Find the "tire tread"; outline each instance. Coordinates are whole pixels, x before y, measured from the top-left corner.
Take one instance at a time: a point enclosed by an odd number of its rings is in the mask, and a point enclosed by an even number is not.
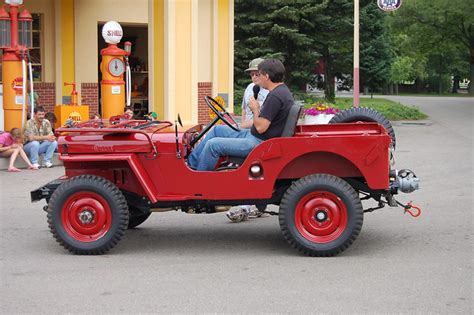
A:
[[[48,225],[53,236],[59,244],[69,251],[75,254],[86,255],[99,255],[104,254],[114,247],[122,238],[128,226],[128,207],[127,202],[121,191],[110,181],[102,177],[91,175],[81,175],[72,178],[69,180],[61,184],[54,192],[48,204],[47,217]],[[97,248],[89,250],[80,249],[69,244],[60,237],[53,221],[53,207],[57,201],[71,186],[76,184],[77,182],[81,182],[81,184],[96,185],[102,186],[102,188],[110,194],[111,198],[117,202],[118,206],[119,223],[118,227],[110,241]]]
[[[354,189],[345,181],[335,176],[324,174],[312,174],[304,177],[294,182],[285,193],[280,204],[279,221],[282,233],[287,242],[294,248],[305,255],[315,257],[328,257],[337,255],[347,249],[356,239],[362,229],[363,221],[363,209],[359,197]],[[291,202],[290,198],[309,185],[313,185],[315,181],[319,181],[318,184],[328,184],[349,194],[350,202],[354,204],[356,214],[354,228],[349,239],[336,249],[323,251],[313,250],[306,247],[297,241],[290,231],[288,224],[288,219],[289,221],[287,210],[291,206]]]

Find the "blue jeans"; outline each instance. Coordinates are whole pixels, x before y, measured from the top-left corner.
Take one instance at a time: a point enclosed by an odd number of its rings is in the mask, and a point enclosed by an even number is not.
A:
[[[262,140],[252,135],[249,129],[242,129],[239,131],[235,131],[229,127],[224,125],[222,126],[217,126],[211,129],[206,136],[192,152],[188,158],[188,164],[190,167],[199,171],[206,171],[213,170],[220,156],[227,156],[246,157],[252,150],[257,145],[262,142]]]
[[[32,164],[38,164],[38,157],[40,154],[44,154],[44,162],[51,162],[53,154],[57,147],[57,141],[50,142],[50,141],[45,140],[40,142],[38,141],[31,141],[24,145],[24,150],[30,159]]]

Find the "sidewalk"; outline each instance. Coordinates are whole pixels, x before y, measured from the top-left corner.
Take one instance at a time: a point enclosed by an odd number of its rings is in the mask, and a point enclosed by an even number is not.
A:
[[[6,170],[8,169],[9,161],[10,157],[6,158],[2,157],[0,159],[0,170]],[[26,169],[28,167],[27,166],[22,159],[18,156],[15,162],[15,166],[18,168],[22,169]],[[59,154],[55,153],[53,156],[52,160],[53,166],[62,166],[63,162],[59,160]],[[40,166],[42,162],[42,157],[39,158]]]

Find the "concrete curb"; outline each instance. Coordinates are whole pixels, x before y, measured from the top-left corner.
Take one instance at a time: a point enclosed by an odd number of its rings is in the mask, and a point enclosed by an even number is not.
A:
[[[0,160],[0,170],[6,170],[8,169],[9,161],[10,158],[1,157]],[[27,167],[26,163],[24,163],[23,159],[19,156],[18,156],[15,162],[15,167],[22,169],[26,169]],[[59,154],[55,153],[53,156],[52,160],[53,166],[62,166],[63,162],[59,159]],[[42,157],[40,155],[39,162],[41,166],[42,161]]]

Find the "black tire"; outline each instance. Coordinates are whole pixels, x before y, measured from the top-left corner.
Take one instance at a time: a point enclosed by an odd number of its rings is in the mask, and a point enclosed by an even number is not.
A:
[[[389,120],[385,116],[373,109],[364,107],[353,107],[342,111],[336,114],[329,122],[330,124],[335,123],[348,123],[360,121],[363,122],[376,122],[382,125],[386,129],[392,140],[392,145],[395,150],[396,144],[396,138],[394,130]]]
[[[151,214],[151,212],[147,212],[145,213],[134,207],[129,205],[129,218],[128,229],[130,229],[134,228],[138,226],[147,220]]]
[[[363,210],[361,202],[355,190],[346,182],[340,178],[330,175],[322,174],[308,175],[293,183],[285,193],[280,204],[279,219],[280,227],[283,235],[290,245],[306,255],[311,256],[333,256],[340,253],[349,247],[355,240],[359,234],[363,223]]]
[[[72,253],[89,255],[104,254],[115,246],[121,239],[128,225],[129,213],[126,200],[120,190],[111,182],[101,177],[89,175],[83,175],[72,178],[61,184],[54,192],[49,203],[47,217],[50,230],[54,237],[61,245]]]

